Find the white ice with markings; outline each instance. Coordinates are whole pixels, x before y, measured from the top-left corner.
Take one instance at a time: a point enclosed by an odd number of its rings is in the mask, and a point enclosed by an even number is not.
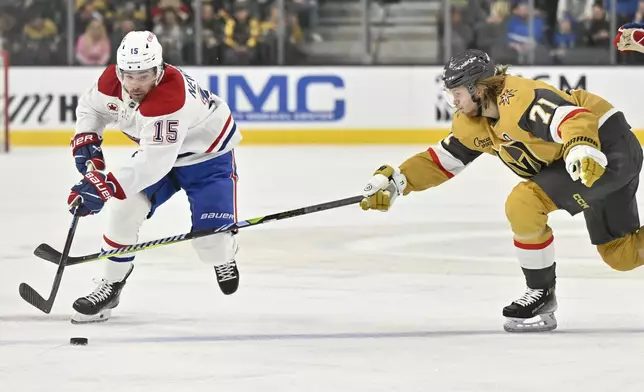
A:
[[[32,255],[33,249],[43,241],[61,250],[71,217],[66,210],[67,191],[79,178],[68,149],[20,149],[0,157],[0,183],[3,191],[0,206],[0,391],[157,391],[370,391],[644,391],[644,269],[626,273],[614,272],[600,260],[587,236],[583,219],[558,212],[550,217],[555,236],[558,267],[559,329],[549,334],[509,334],[503,331],[501,308],[523,294],[524,284],[504,214],[504,199],[519,179],[493,157],[482,157],[448,183],[433,190],[398,199],[390,213],[366,212],[352,206],[244,229],[240,233],[240,290],[226,297],[218,289],[212,268],[200,262],[188,243],[138,253],[135,268],[112,319],[102,324],[77,326],[69,322],[73,300],[93,290],[92,277],[100,271],[100,262],[66,268],[60,292],[49,316],[20,299],[17,286],[24,281],[47,296],[57,267]],[[384,163],[397,164],[425,146],[333,147],[242,147],[237,150],[239,218],[245,219],[358,194],[375,168]],[[188,232],[190,224],[187,200],[182,192],[158,210],[156,216],[142,227],[141,241]],[[103,217],[99,216],[81,219],[72,251],[73,256],[98,251]],[[105,148],[108,165],[120,165],[130,157],[131,148]],[[88,337],[88,347],[69,346],[70,337]]]

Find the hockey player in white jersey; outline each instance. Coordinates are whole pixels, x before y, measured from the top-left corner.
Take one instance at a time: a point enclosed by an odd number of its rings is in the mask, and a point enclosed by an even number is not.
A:
[[[177,68],[163,62],[162,48],[154,34],[147,31],[133,31],[126,35],[117,50],[117,64],[106,68],[95,85],[80,98],[76,113],[75,135],[71,143],[76,166],[84,178],[72,187],[68,200],[71,212],[75,201],[81,201],[79,213],[83,215],[97,214],[105,208],[108,219],[102,241],[103,249],[110,250],[137,243],[139,228],[146,219],[151,218],[156,208],[182,188],[187,194],[192,216],[192,231],[215,228],[237,221],[236,194],[237,174],[233,149],[242,139],[227,104],[210,92],[201,88],[195,80]],[[104,270],[93,292],[76,300],[72,307],[77,311],[72,318],[73,323],[105,321],[119,302],[119,297],[128,276],[132,273],[134,255],[111,257],[105,261]],[[240,281],[235,259],[238,247],[234,234],[224,233],[193,240],[193,245],[200,259],[214,268],[221,291],[227,295],[235,292]],[[127,166],[107,172],[101,148],[103,129],[112,122],[140,146]]]

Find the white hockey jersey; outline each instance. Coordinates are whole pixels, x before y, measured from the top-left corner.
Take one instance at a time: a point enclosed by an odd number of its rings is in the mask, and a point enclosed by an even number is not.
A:
[[[232,150],[242,139],[227,104],[218,97],[207,90],[202,89],[194,79],[176,67],[167,64],[164,74],[158,85],[151,90],[140,104],[130,98],[118,79],[115,65],[110,65],[102,74],[95,85],[80,98],[76,111],[75,134],[93,132],[101,136],[106,126],[115,123],[119,129],[139,145],[139,149],[133,157],[129,166],[111,171],[127,196],[137,193],[160,180],[175,166],[187,166],[208,160]]]

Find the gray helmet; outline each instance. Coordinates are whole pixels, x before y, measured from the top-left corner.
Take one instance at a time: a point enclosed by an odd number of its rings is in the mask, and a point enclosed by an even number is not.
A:
[[[469,49],[452,57],[444,68],[443,75],[443,81],[446,88],[450,89],[461,86],[475,85],[477,81],[493,76],[495,73],[495,66],[488,54],[483,51],[475,49]]]
[[[452,89],[461,86],[467,87],[469,93],[473,102],[477,104],[478,117],[482,115],[482,102],[476,95],[476,83],[481,80],[495,75],[495,66],[488,54],[483,51],[475,49],[469,49],[452,57],[446,66],[444,67],[442,80],[446,89]]]

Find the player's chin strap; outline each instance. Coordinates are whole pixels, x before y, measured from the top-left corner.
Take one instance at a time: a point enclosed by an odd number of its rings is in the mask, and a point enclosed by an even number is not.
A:
[[[155,72],[157,75],[155,83],[155,86],[157,86],[162,79],[165,71],[165,63],[164,63],[160,66],[160,70],[159,72]]]

